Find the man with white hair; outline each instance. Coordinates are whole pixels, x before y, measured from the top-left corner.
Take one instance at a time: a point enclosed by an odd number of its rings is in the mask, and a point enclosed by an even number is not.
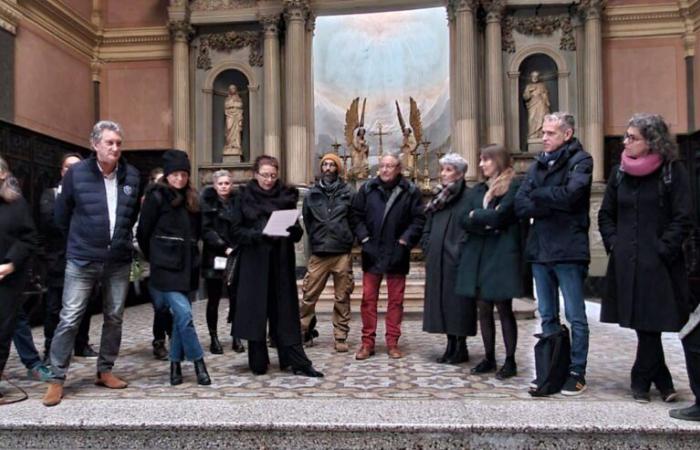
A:
[[[93,128],[90,138],[94,155],[72,166],[63,178],[61,196],[56,200],[55,220],[67,238],[65,279],[60,320],[51,343],[50,360],[53,375],[43,401],[44,406],[54,406],[61,402],[64,384],[80,322],[85,313],[93,288],[100,283],[102,290],[104,320],[97,364],[96,385],[114,389],[126,388],[128,384],[111,373],[119,352],[122,330],[122,317],[129,284],[129,276],[133,250],[132,229],[138,215],[139,172],[121,158],[123,130],[116,122],[100,121]]]
[[[386,338],[387,351],[390,358],[401,358],[403,355],[397,344],[400,336],[406,276],[409,270],[410,250],[420,239],[425,219],[419,188],[401,175],[401,163],[398,153],[386,153],[379,161],[379,176],[366,182],[355,196],[353,207],[355,225],[354,230],[355,235],[362,245],[363,292],[361,305],[362,331],[362,343],[355,356],[359,360],[367,359],[374,354],[377,320],[377,304],[380,284],[385,274],[387,279],[388,301],[386,317]]]

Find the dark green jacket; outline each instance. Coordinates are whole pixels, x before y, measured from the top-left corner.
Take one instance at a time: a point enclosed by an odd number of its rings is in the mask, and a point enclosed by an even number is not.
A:
[[[523,291],[522,284],[522,270],[523,262],[520,241],[520,227],[514,211],[514,200],[521,181],[515,178],[505,196],[493,198],[487,208],[483,209],[483,199],[488,189],[487,183],[480,183],[470,190],[470,196],[467,209],[461,216],[461,222],[467,234],[461,256],[457,275],[456,290],[457,294],[473,298],[477,296],[485,300],[504,300],[521,296]],[[472,210],[473,216],[469,217]]]

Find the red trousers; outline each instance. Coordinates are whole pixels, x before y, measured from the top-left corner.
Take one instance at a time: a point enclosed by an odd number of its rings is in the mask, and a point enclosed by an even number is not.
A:
[[[363,294],[361,306],[362,330],[362,345],[373,350],[375,342],[377,323],[377,306],[381,281],[384,275],[364,272],[363,277]],[[385,321],[386,334],[385,338],[387,347],[396,346],[401,333],[401,326],[406,278],[406,275],[387,274],[388,303]]]

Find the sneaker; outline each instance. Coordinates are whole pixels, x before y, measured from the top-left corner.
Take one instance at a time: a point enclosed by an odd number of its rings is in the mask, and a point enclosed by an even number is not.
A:
[[[90,344],[86,344],[85,347],[78,349],[77,347],[75,350],[75,356],[78,357],[92,358],[96,358],[98,357],[98,353],[94,350]]]
[[[672,388],[671,388],[667,390],[660,390],[662,401],[666,403],[670,403],[675,402],[678,396],[677,392]]]
[[[649,392],[641,391],[633,391],[632,394],[633,398],[637,403],[646,404],[650,402],[650,394]]]
[[[339,339],[335,341],[334,347],[336,352],[340,353],[344,353],[349,351],[349,347],[345,339]]]
[[[579,395],[585,391],[587,387],[584,376],[578,374],[574,372],[570,372],[569,376],[562,389],[560,394],[567,396],[575,396]]]
[[[26,371],[29,378],[34,379],[38,381],[47,382],[52,378],[53,374],[49,368],[42,364]]]

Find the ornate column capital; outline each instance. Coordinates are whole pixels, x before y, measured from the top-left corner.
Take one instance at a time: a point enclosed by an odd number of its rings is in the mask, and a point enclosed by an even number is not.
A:
[[[607,6],[607,0],[581,0],[578,7],[583,14],[585,20],[597,19],[600,20],[601,18],[603,9]]]
[[[280,14],[273,14],[271,15],[258,15],[258,21],[262,24],[263,31],[266,37],[277,37],[279,32]]]
[[[456,18],[453,2],[451,1],[447,1],[446,7],[446,11],[448,23],[453,24]]]
[[[310,8],[308,0],[283,0],[284,14],[285,21],[288,23],[294,21],[304,21],[306,17],[309,12]]]
[[[172,37],[175,42],[183,42],[187,43],[190,39],[194,33],[194,28],[190,25],[189,21],[181,20],[183,21],[171,21],[168,26]]]
[[[468,11],[472,12],[476,12],[479,4],[479,0],[448,0],[448,8],[450,5],[455,13]]]
[[[506,0],[482,0],[482,7],[487,11],[486,21],[487,23],[492,22],[500,22],[503,16],[505,10],[506,4]]]
[[[93,82],[101,82],[101,76],[102,68],[104,64],[104,61],[96,57],[93,57],[90,63],[92,79]]]
[[[312,35],[315,30],[315,23],[316,17],[314,13],[310,10],[308,10],[307,13],[305,27],[306,25],[306,31],[312,33]]]

